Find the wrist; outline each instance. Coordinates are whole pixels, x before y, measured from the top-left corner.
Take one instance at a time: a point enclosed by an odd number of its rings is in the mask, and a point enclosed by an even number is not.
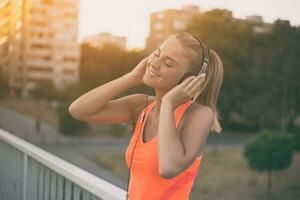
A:
[[[142,84],[137,77],[131,74],[132,73],[128,73],[126,74],[125,75],[127,80],[131,82],[134,86]]]
[[[136,86],[137,85],[143,84],[143,81],[141,77],[137,76],[136,75],[131,73],[127,73],[128,78],[134,82],[135,82]]]
[[[173,106],[171,102],[168,98],[162,98],[162,102],[161,105],[165,107],[173,109]]]

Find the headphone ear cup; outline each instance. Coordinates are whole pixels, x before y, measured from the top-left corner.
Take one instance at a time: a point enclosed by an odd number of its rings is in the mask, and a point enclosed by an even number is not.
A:
[[[190,72],[186,72],[188,73],[185,73],[183,77],[182,77],[178,83],[178,85],[182,83],[185,79],[191,76],[194,76],[195,74]]]

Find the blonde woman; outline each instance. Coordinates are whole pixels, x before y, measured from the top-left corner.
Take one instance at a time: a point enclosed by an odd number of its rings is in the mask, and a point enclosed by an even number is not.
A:
[[[203,156],[202,151],[210,130],[219,134],[222,130],[218,117],[218,112],[216,107],[217,99],[223,78],[223,66],[221,60],[215,51],[207,48],[205,44],[188,32],[183,32],[170,36],[156,49],[139,63],[133,70],[119,78],[102,85],[81,96],[70,105],[69,112],[75,118],[82,121],[106,124],[111,124],[136,122],[133,135],[126,150],[125,160],[130,172],[130,181],[127,187],[129,200],[161,200],[165,199],[174,200],[181,200],[188,199]],[[150,96],[143,94],[134,94],[117,99],[113,98],[124,91],[140,84],[144,84],[155,89],[155,96]]]

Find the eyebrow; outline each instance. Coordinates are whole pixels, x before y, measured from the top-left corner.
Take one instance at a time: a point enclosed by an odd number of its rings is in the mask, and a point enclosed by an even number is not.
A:
[[[176,63],[176,66],[178,64],[175,59],[172,58],[168,56],[165,56]],[[161,54],[161,50],[159,46],[158,49]]]

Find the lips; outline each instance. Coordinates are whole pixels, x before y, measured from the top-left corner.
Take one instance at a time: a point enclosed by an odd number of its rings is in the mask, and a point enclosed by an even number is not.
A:
[[[150,74],[152,74],[150,73],[154,74],[154,75],[159,77],[159,75],[152,70],[150,69],[149,68]]]

